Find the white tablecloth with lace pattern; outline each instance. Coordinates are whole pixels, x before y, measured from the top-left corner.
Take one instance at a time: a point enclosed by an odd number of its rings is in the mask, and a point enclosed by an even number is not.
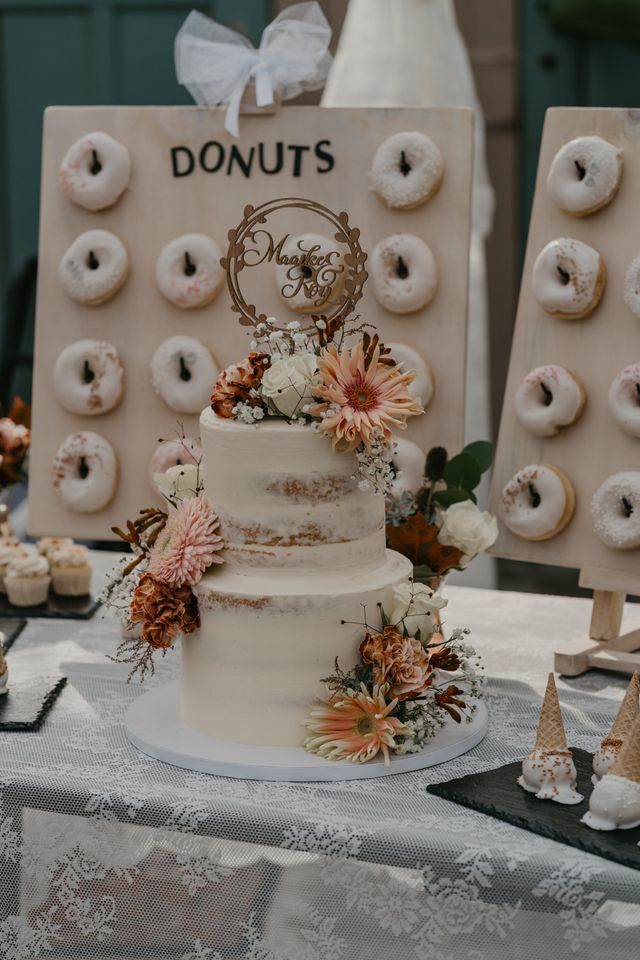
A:
[[[640,873],[528,833],[425,793],[427,784],[518,759],[532,741],[540,698],[556,639],[586,634],[590,607],[587,601],[451,587],[448,622],[470,626],[487,665],[490,730],[484,741],[469,754],[442,767],[386,779],[316,785],[238,781],[183,771],[146,758],[127,743],[123,715],[140,688],[124,682],[126,671],[103,658],[117,643],[118,627],[99,613],[89,622],[31,620],[8,656],[14,673],[62,668],[70,681],[39,734],[0,734],[0,956],[3,960],[128,958],[158,960],[538,960],[545,956],[631,960],[640,954]],[[592,750],[615,712],[625,681],[611,674],[595,673],[559,685],[571,743]],[[165,659],[152,683],[162,683],[175,674],[178,660]],[[629,608],[629,625],[640,626],[640,606]],[[97,567],[104,570],[107,558],[98,556]]]

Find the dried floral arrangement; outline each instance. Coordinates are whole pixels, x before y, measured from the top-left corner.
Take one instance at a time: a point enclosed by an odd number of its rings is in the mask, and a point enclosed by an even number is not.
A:
[[[433,447],[426,456],[422,486],[415,492],[403,490],[396,494],[392,490],[387,493],[387,537],[388,545],[408,558],[414,564],[414,576],[420,580],[437,581],[453,569],[464,569],[473,558],[489,549],[496,541],[498,534],[497,520],[493,515],[478,508],[474,491],[491,465],[493,454],[492,444],[487,441],[476,441],[466,446],[463,451],[450,459],[444,447]]]
[[[478,655],[468,641],[468,630],[453,630],[445,641],[440,637],[438,613],[448,602],[424,584],[412,581],[396,586],[393,596],[394,607],[388,612],[379,604],[380,626],[376,628],[367,623],[365,613],[359,663],[345,672],[336,660],[334,673],[323,680],[329,691],[328,699],[315,705],[305,723],[308,731],[304,746],[307,750],[328,759],[365,763],[382,754],[387,766],[391,754],[408,754],[420,751],[450,717],[457,723],[471,720],[477,708],[475,700],[480,694],[483,677]]]
[[[26,461],[31,441],[30,418],[30,407],[23,402],[20,397],[15,397],[7,416],[0,417],[0,490],[8,487],[22,479],[26,479]]]
[[[159,651],[165,656],[181,634],[188,635],[199,627],[198,605],[193,590],[207,568],[223,562],[221,551],[224,545],[217,533],[219,520],[204,494],[201,472],[201,460],[172,467],[155,478],[168,505],[166,511],[151,507],[143,509],[135,520],[128,520],[124,529],[113,527],[113,531],[128,545],[134,556],[123,559],[114,569],[100,600],[115,613],[123,628],[123,637],[113,661],[132,665],[129,680],[138,672],[142,681],[148,672],[154,673],[153,655]],[[191,455],[181,427],[178,437],[185,447],[187,461]]]
[[[385,494],[393,481],[393,432],[405,428],[408,418],[423,413],[422,405],[410,395],[408,388],[415,377],[415,372],[402,370],[376,335],[372,336],[358,318],[336,324],[317,316],[303,325],[295,319],[282,329],[272,316],[256,324],[249,356],[224,370],[216,382],[211,399],[212,408],[220,417],[233,418],[248,424],[256,424],[270,416],[305,424],[331,439],[336,449],[356,452],[358,464],[355,478],[361,487]],[[356,342],[349,346],[346,341],[356,337]]]

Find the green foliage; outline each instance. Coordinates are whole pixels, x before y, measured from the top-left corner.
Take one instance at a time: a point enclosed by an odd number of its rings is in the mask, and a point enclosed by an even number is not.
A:
[[[433,447],[427,454],[425,465],[425,476],[429,481],[436,482],[442,479],[447,462],[448,457],[447,452],[444,447]]]
[[[482,475],[490,468],[493,457],[493,445],[488,441],[475,441],[464,447],[463,451],[450,459],[446,450],[442,447],[433,447],[427,454],[425,466],[425,486],[416,494],[416,502],[419,512],[430,518],[436,505],[446,509],[455,503],[471,500],[474,504],[478,500],[473,492],[481,482]]]

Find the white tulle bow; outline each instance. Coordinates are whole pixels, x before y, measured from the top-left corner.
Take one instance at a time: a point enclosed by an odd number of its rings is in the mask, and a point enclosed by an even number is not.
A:
[[[257,50],[246,37],[192,10],[175,38],[175,64],[178,81],[186,87],[199,105],[210,106],[227,105],[225,127],[233,136],[238,136],[238,115],[244,90],[251,79],[255,80],[256,102],[259,107],[272,104],[276,93],[283,99],[290,99],[303,91],[323,87],[332,59],[328,49],[331,37],[331,29],[317,2],[305,2],[286,8],[265,29]]]

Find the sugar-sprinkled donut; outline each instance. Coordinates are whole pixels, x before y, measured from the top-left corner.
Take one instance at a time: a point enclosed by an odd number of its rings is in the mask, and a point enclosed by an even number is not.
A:
[[[325,306],[336,302],[342,292],[346,275],[344,253],[338,242],[320,234],[307,233],[288,238],[282,247],[280,259],[286,261],[277,264],[275,268],[275,280],[279,296],[288,307],[296,312],[308,314],[321,312]]]
[[[432,251],[422,239],[410,234],[393,234],[378,242],[373,249],[370,257],[369,270],[375,296],[379,303],[389,311],[396,314],[406,314],[415,312],[427,306],[433,299],[436,293],[438,284],[438,274],[436,262]]]
[[[107,506],[115,494],[118,477],[118,463],[116,455],[110,443],[98,433],[87,431],[72,433],[62,443],[55,456],[52,468],[52,483],[54,489],[66,507],[75,512],[86,513],[96,512]]]
[[[155,352],[150,363],[152,385],[158,394],[168,406],[176,412],[199,414],[209,401],[213,386],[218,375],[218,370],[209,349],[197,338],[180,335],[175,335],[162,342]]]
[[[640,362],[629,365],[622,369],[616,376],[610,386],[608,396],[608,403],[612,415],[621,428],[628,434],[634,437],[640,437]]]
[[[640,318],[640,257],[636,257],[629,265],[625,274],[624,289],[624,301],[631,311],[636,317]]]
[[[152,487],[156,492],[160,492],[155,480],[155,475],[164,473],[173,466],[185,464],[195,464],[201,460],[202,455],[201,442],[198,437],[185,437],[181,439],[160,441],[149,463],[149,480]]]
[[[78,236],[63,256],[58,267],[58,274],[60,281],[71,298],[85,305],[98,305],[104,303],[116,294],[126,281],[129,271],[129,256],[123,243],[116,235],[104,230],[90,230]]]
[[[604,544],[612,549],[625,550],[635,549],[640,546],[640,472],[628,471],[615,474],[606,479],[593,496],[591,503],[591,513],[595,533]]]
[[[551,197],[562,210],[577,217],[589,215],[607,205],[615,196],[621,180],[623,160],[622,150],[597,135],[576,138],[563,145],[553,159],[547,178],[547,188]]]
[[[124,372],[117,349],[108,342],[87,339],[74,342],[61,352],[55,364],[53,379],[56,398],[66,410],[76,414],[92,416],[106,413],[116,407],[122,397]]]
[[[581,241],[570,238],[559,238],[547,244],[537,257],[533,269],[533,292],[536,299],[546,312],[558,318],[580,319],[589,315],[597,306],[603,294],[606,282],[606,270],[603,259],[597,251]]]
[[[94,132],[83,136],[68,149],[59,169],[58,180],[61,191],[71,201],[88,210],[97,211],[110,207],[117,202],[130,182],[131,166],[129,152],[125,146],[104,132]]]
[[[381,144],[375,153],[369,177],[370,188],[390,207],[396,209],[409,209],[420,206],[432,197],[440,187],[444,173],[444,166],[440,150],[430,137],[420,132],[403,132],[392,135]]]
[[[390,349],[391,355],[398,363],[402,363],[404,372],[413,371],[416,377],[408,387],[409,394],[415,399],[419,399],[425,409],[430,402],[435,390],[434,378],[429,363],[413,348],[406,344],[398,342],[388,342],[384,344]]]
[[[555,365],[545,365],[537,368],[528,373],[516,392],[514,399],[514,406],[516,415],[521,424],[531,433],[537,436],[547,437],[556,435],[560,430],[576,421],[582,413],[586,400],[586,394],[583,386],[576,376],[563,367]]]
[[[166,245],[161,252],[156,263],[156,281],[163,296],[177,306],[187,309],[199,308],[209,303],[215,298],[224,282],[225,274],[220,264],[221,252],[216,242],[211,238],[202,234],[193,233],[177,237]]]
[[[525,540],[540,541],[550,539],[559,533],[572,519],[575,509],[575,493],[570,480],[559,468],[546,464],[533,464],[524,467],[510,480],[502,490],[500,499],[501,515],[504,523],[514,533]]]
[[[390,487],[390,494],[395,497],[399,497],[405,492],[416,494],[424,484],[425,454],[419,445],[407,439],[396,437],[394,450],[392,455],[393,465],[398,472]]]

